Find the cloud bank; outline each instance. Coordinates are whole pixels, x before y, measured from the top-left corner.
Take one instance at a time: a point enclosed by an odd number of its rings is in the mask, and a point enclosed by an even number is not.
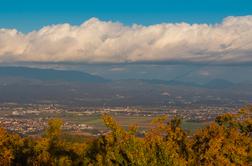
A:
[[[203,24],[171,23],[165,23],[148,26],[138,25],[126,26],[118,22],[102,21],[96,18],[92,18],[77,26],[66,24],[62,24],[46,26],[39,30],[25,34],[13,29],[0,29],[0,63],[11,62],[69,62],[92,63],[108,63],[155,62],[171,62],[175,61],[179,62],[200,63],[204,62],[229,63],[235,63],[252,62],[252,16],[243,16],[241,17],[227,17],[221,23],[213,25]]]

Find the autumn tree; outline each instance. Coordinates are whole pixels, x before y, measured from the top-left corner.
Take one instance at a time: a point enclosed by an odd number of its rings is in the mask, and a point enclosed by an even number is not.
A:
[[[140,136],[136,125],[132,125],[127,129],[122,128],[110,115],[103,115],[103,120],[109,131],[91,142],[68,142],[62,138],[62,129],[63,121],[59,119],[55,119],[49,120],[45,133],[42,137],[21,137],[16,134],[10,133],[5,130],[0,128],[0,166],[8,166],[13,165],[24,166],[28,165],[35,166],[72,166],[87,165],[91,166],[98,165],[113,165],[152,166],[186,165],[190,166],[197,165],[252,165],[252,106],[241,108],[238,114],[230,114],[230,113],[218,116],[215,121],[206,127],[198,130],[192,134],[186,133],[181,127],[181,119],[176,117],[169,120],[167,116],[157,117],[152,122],[152,127]]]
[[[252,148],[251,127],[252,123],[251,114],[251,107],[245,107],[237,114],[230,114],[230,113],[218,116],[215,121],[217,123],[213,123],[207,127],[196,132],[193,137],[191,141],[191,148],[193,151],[193,164],[200,165],[198,164],[205,165],[247,165],[252,164]]]

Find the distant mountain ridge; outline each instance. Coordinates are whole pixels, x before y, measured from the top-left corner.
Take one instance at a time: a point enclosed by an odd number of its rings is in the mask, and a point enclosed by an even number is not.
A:
[[[236,84],[230,81],[229,81],[222,79],[214,79],[204,84],[200,84],[192,82],[175,81],[163,80],[153,79],[149,79],[151,80],[141,80],[144,82],[151,84],[169,85],[174,86],[184,86],[197,87],[213,89],[228,88],[232,86],[236,85]]]
[[[109,81],[101,77],[78,71],[59,70],[51,69],[30,68],[28,67],[0,67],[0,77],[20,77],[28,79],[36,79],[46,81],[74,81],[78,82],[101,83]]]
[[[88,73],[77,71],[66,70],[46,69],[37,68],[23,67],[0,67],[0,77],[17,77],[27,79],[35,79],[45,81],[66,81],[88,83],[104,83],[109,81],[108,79],[98,76],[93,75]],[[199,84],[194,82],[172,81],[167,80],[151,79],[135,79],[135,81],[140,81],[148,84],[157,85],[183,86],[188,87],[188,86],[193,87],[197,87],[213,89],[229,88],[235,85],[234,83],[226,80],[220,79],[214,79],[204,84]],[[131,80],[129,80],[120,80],[123,82],[127,82]]]
[[[252,84],[245,82],[242,84],[233,83],[225,80],[217,79],[208,82],[204,84],[199,84],[194,82],[190,82],[162,80],[145,80],[141,79],[117,80],[108,80],[104,78],[86,73],[77,71],[70,71],[50,69],[44,69],[21,67],[0,67],[0,104],[3,103],[56,103],[68,105],[95,106],[149,106],[172,105],[181,105],[190,103],[194,105],[211,104],[215,106],[219,104],[237,104],[244,105],[244,102],[251,103],[252,99]]]
[[[213,80],[212,80],[205,84],[203,85],[207,88],[211,88],[216,89],[223,88],[227,88],[231,87],[235,85],[233,82],[221,79],[215,79]]]

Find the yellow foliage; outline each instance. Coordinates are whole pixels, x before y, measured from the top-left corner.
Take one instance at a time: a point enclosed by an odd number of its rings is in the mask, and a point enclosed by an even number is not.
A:
[[[60,119],[49,120],[44,137],[39,138],[21,137],[15,134],[8,133],[6,130],[0,128],[0,166],[18,165],[45,166],[66,166],[70,165],[107,166],[115,165],[148,166],[166,166],[173,165],[177,166],[212,165],[252,165],[252,107],[243,107],[238,114],[227,114],[218,116],[212,124],[189,135],[181,128],[181,120],[177,117],[169,121],[166,116],[155,118],[152,123],[152,127],[142,136],[138,136],[138,127],[135,125],[130,126],[127,130],[121,127],[110,115],[103,115],[104,122],[110,131],[106,134],[99,137],[93,141],[87,143],[67,142],[61,139],[61,127],[63,123]]]

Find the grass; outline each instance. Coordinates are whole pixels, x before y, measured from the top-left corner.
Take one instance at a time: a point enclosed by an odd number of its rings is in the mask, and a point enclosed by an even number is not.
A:
[[[130,125],[136,124],[141,129],[148,129],[152,120],[154,117],[135,116],[129,116],[117,115],[113,115],[113,117],[122,127],[126,128]],[[91,116],[86,116],[76,117],[76,116],[69,119],[70,120],[79,123],[83,123],[94,127],[98,129],[104,129],[106,128],[102,119],[102,116],[100,115],[93,115]],[[193,122],[183,121],[182,124],[182,128],[183,128],[188,131],[192,132],[200,128],[202,128],[209,124],[209,122]]]

